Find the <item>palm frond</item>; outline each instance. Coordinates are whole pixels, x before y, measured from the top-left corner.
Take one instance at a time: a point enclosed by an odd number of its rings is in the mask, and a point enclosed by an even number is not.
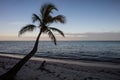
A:
[[[33,23],[37,21],[39,21],[41,24],[41,21],[40,17],[35,14],[34,13],[32,17]]]
[[[50,27],[49,26],[50,29],[59,33],[60,34],[64,37],[64,33],[60,30],[56,28]]]
[[[47,3],[43,5],[42,6],[40,10],[41,14],[43,19],[45,19],[45,17],[47,17],[51,12],[52,14],[52,10],[57,10],[55,11],[59,10],[55,7],[55,5],[51,3]]]
[[[52,22],[56,22],[65,23],[66,21],[65,16],[61,15],[56,15],[58,16],[53,17]]]
[[[43,32],[48,33],[49,36],[56,46],[56,39],[54,35],[51,30],[47,28],[46,31]]]
[[[50,15],[48,16],[44,19],[44,23],[46,24],[51,23],[51,21],[53,17]]]
[[[21,28],[21,30],[19,32],[18,36],[22,35],[23,34],[28,31],[32,31],[37,27],[35,25],[29,24]]]
[[[56,46],[56,39],[53,33],[49,30],[48,33],[49,36]]]

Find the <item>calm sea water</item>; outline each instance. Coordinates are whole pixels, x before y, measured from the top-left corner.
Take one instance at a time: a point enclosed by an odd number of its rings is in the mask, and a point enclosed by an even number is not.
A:
[[[56,47],[52,42],[48,41],[40,41],[38,51],[36,54],[36,56],[48,57],[57,58],[61,58],[78,59],[89,59],[94,60],[111,61],[120,61],[120,41],[58,41]],[[0,52],[15,53],[22,54],[26,54],[33,48],[34,42],[32,41],[0,41]]]

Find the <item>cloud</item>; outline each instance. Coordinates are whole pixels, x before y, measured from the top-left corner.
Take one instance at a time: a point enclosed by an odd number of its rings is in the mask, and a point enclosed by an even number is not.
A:
[[[80,34],[76,33],[66,33],[65,36],[68,37],[85,37],[85,35],[78,33]]]
[[[4,32],[7,28],[11,29],[12,27],[13,31],[15,27],[16,28],[18,29],[27,24],[29,22],[26,22],[14,21],[9,22],[5,21],[7,22],[0,22],[0,26],[1,30],[0,31],[3,29]]]
[[[66,37],[71,37],[81,40],[120,40],[120,32],[102,32],[100,33],[69,33],[65,34],[68,36]]]
[[[107,40],[111,41],[113,40],[114,41],[119,41],[120,39],[120,32],[106,32],[102,33],[103,32],[99,33],[65,33],[65,37],[63,37],[60,35],[59,34],[55,35],[58,41],[59,40],[95,40],[104,41],[102,40],[109,41]],[[7,36],[3,35],[5,36],[0,36],[0,40],[35,40],[36,38],[36,36],[28,36],[26,35],[21,37],[13,36]],[[50,40],[49,36],[47,35],[41,35],[43,36],[39,39],[42,40]]]

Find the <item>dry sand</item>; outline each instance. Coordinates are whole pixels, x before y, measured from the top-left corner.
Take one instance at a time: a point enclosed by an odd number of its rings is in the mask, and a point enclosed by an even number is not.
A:
[[[92,61],[88,61],[76,60],[78,61],[72,60],[56,59],[42,58],[34,57],[26,63],[18,73],[16,76],[16,80],[120,80],[120,63],[114,63],[102,62]],[[10,69],[14,65],[23,57],[22,55],[4,54],[0,54],[0,75],[4,73]],[[39,68],[41,64],[42,60],[43,61],[46,60],[45,67],[48,71],[44,70],[42,72]]]

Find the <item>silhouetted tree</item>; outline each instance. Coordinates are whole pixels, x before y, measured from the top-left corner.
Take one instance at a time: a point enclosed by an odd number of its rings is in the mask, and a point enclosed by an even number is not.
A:
[[[41,6],[40,13],[40,15],[33,14],[32,21],[33,19],[33,23],[36,22],[40,23],[39,24],[38,26],[31,24],[29,24],[23,27],[19,32],[19,36],[28,31],[32,31],[36,28],[39,28],[39,33],[36,40],[33,48],[30,52],[29,54],[28,54],[22,59],[14,66],[13,67],[13,68],[9,70],[9,71],[4,74],[0,76],[0,80],[14,80],[14,78],[17,73],[26,62],[36,53],[38,47],[39,41],[39,39],[42,33],[47,33],[51,39],[54,43],[56,46],[56,39],[52,31],[56,31],[62,35],[63,37],[64,35],[64,33],[60,30],[56,28],[50,27],[50,23],[51,24],[55,22],[65,23],[65,17],[62,15],[52,16],[53,10],[59,11],[58,10],[55,6],[54,4],[50,3],[45,3],[45,4]]]

